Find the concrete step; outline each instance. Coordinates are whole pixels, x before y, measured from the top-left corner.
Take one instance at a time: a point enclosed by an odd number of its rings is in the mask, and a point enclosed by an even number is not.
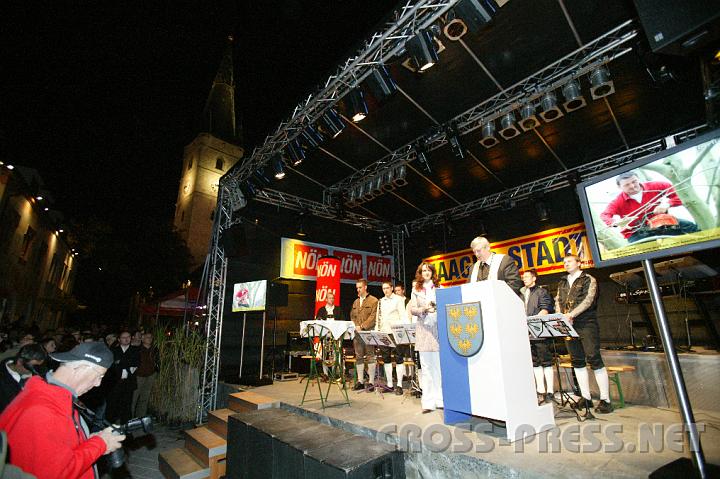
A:
[[[215,433],[223,438],[227,438],[227,424],[229,415],[236,413],[236,412],[227,408],[210,411],[208,414],[208,421],[207,426]]]
[[[210,468],[203,464],[184,448],[176,448],[162,452],[158,455],[159,469],[165,479],[205,479],[210,477]]]
[[[239,412],[244,412],[264,409],[275,408],[279,407],[280,403],[278,400],[249,391],[241,392],[230,394],[228,398],[228,406],[232,411]]]
[[[200,427],[193,429],[184,431],[185,435],[185,448],[199,460],[203,464],[208,468],[212,459],[219,458],[224,458],[227,450],[227,443],[225,439],[212,431],[207,427]]]

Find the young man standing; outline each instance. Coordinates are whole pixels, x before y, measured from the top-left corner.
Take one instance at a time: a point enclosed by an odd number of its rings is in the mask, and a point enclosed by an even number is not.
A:
[[[539,339],[530,341],[537,395],[539,404],[552,403],[554,390],[554,379],[552,367],[551,339]],[[523,272],[522,279],[525,286],[520,290],[525,306],[527,316],[546,315],[553,312],[553,300],[546,289],[537,285],[537,272],[534,268]]]
[[[568,348],[582,397],[577,403],[578,408],[583,408],[587,405],[592,407],[587,364],[592,368],[600,391],[600,402],[594,410],[599,413],[609,413],[613,411],[613,407],[609,399],[609,378],[600,353],[600,337],[597,319],[597,308],[598,288],[595,278],[581,270],[581,264],[578,255],[567,255],[564,259],[564,267],[568,275],[562,278],[559,283],[555,303],[556,311],[563,313],[569,320],[579,335],[579,338],[568,341]]]
[[[356,289],[358,297],[354,302],[350,314],[350,318],[353,322],[357,331],[364,331],[373,330],[375,326],[378,300],[367,292],[367,279],[361,279],[356,282]],[[353,342],[355,351],[358,380],[354,388],[356,390],[364,389],[364,374],[366,361],[368,365],[369,385],[369,391],[374,389],[373,383],[376,365],[374,347],[367,346],[360,337],[360,335],[355,335]]]
[[[405,322],[406,318],[406,311],[404,301],[404,297],[399,296],[393,292],[393,288],[390,282],[387,281],[382,283],[382,288],[384,295],[378,302],[378,307],[376,323],[376,330],[381,332],[392,334],[391,326]],[[385,347],[377,348],[383,359],[387,385],[388,387],[393,389],[396,395],[402,395],[402,380],[404,369],[403,361],[405,352],[401,345],[395,348]],[[395,356],[397,380],[397,385],[393,388],[393,368],[391,358],[393,351]]]

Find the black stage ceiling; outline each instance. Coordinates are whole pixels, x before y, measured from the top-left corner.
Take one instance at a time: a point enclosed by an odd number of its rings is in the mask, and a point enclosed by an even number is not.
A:
[[[444,47],[435,66],[420,75],[402,66],[407,54],[385,64],[399,88],[392,96],[381,102],[369,94],[366,83],[361,84],[366,93],[369,112],[368,117],[356,124],[350,122],[337,138],[324,140],[317,149],[308,150],[306,161],[294,168],[287,168],[286,178],[272,183],[272,189],[317,202],[324,202],[323,192],[353,173],[385,158],[388,154],[420,137],[431,135],[435,128],[569,54],[628,20],[639,33],[625,45],[632,50],[607,63],[616,90],[614,94],[597,100],[591,98],[587,74],[579,78],[586,106],[550,123],[541,122],[538,127],[488,149],[479,144],[481,132],[479,127],[459,138],[466,152],[465,159],[457,159],[447,144],[429,152],[429,173],[417,159],[408,164],[407,185],[357,206],[349,206],[348,211],[395,224],[400,224],[467,203],[480,197],[521,185],[704,123],[705,113],[699,62],[697,58],[664,56],[650,53],[632,2],[617,0],[595,1],[587,0],[511,0],[502,6],[493,20],[476,33],[468,33],[459,41],[451,41],[442,33],[437,37]],[[672,78],[658,76],[661,65],[672,74]],[[344,114],[346,105],[341,100],[338,110]],[[561,92],[557,91],[559,102],[563,102]]]

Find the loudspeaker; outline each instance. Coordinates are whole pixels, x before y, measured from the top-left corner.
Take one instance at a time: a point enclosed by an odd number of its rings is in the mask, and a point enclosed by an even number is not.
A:
[[[635,5],[642,25],[652,50],[656,52],[680,55],[685,55],[705,46],[720,38],[720,0],[634,0]]]
[[[268,305],[273,306],[279,306],[284,307],[288,306],[288,295],[289,293],[288,284],[282,283],[270,282],[269,287],[267,299],[268,299]]]
[[[241,222],[228,228],[223,231],[220,240],[220,244],[224,251],[226,257],[231,258],[246,255],[248,254],[246,238],[244,226]]]

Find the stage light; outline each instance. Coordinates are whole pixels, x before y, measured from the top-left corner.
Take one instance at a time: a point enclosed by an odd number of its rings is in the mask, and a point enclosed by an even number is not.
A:
[[[535,113],[535,107],[532,103],[527,103],[521,106],[520,115],[521,119],[519,124],[523,131],[529,131],[541,125]]]
[[[253,178],[258,181],[258,185],[262,189],[271,185],[271,181],[265,174],[262,169],[257,169],[253,174]]]
[[[512,199],[509,198],[504,200],[500,203],[501,209],[507,211],[511,210],[516,206],[516,202]]]
[[[421,163],[428,173],[432,173],[428,158],[428,154],[426,145],[422,142],[418,142],[414,147],[418,161]]]
[[[406,42],[406,47],[408,52],[412,58],[415,66],[421,72],[425,71],[430,68],[438,61],[438,57],[433,36],[429,30],[421,30]]]
[[[393,183],[396,187],[401,187],[407,185],[408,183],[406,179],[407,171],[407,167],[404,163],[395,168]]]
[[[372,187],[373,193],[377,196],[379,196],[383,191],[383,178],[382,174],[379,174],[373,178],[372,181]]]
[[[44,211],[49,211],[49,209],[50,208],[46,207],[45,206]]]
[[[536,209],[538,216],[538,218],[540,222],[545,222],[549,221],[550,217],[550,214],[548,209],[546,205],[543,201],[537,201],[535,207],[536,205]]]
[[[380,65],[373,69],[367,80],[367,85],[374,97],[381,101],[389,97],[397,91],[397,86],[393,79],[384,65]]]
[[[366,104],[362,90],[360,88],[356,88],[348,93],[348,105],[350,116],[353,122],[358,122],[362,120],[367,116],[368,112],[367,104]]]
[[[394,183],[396,170],[391,168],[382,173],[383,181],[383,185],[382,187],[383,191],[387,192],[391,191],[395,189],[395,185]]]
[[[495,2],[481,2],[477,0],[462,0],[456,4],[448,14],[448,21],[443,29],[447,38],[451,40],[456,40],[462,37],[468,31],[478,33],[481,27],[490,21],[496,12],[496,7]]]
[[[11,164],[9,164],[7,165],[6,166],[8,170],[13,170],[14,168],[15,167]]]
[[[489,120],[482,126],[481,131],[482,137],[479,143],[484,147],[489,149],[499,143],[499,140],[495,136],[495,124],[493,120]]]
[[[563,114],[557,104],[557,97],[554,92],[547,92],[542,98],[540,104],[542,111],[540,115],[545,122],[550,122],[554,121],[563,116]]]
[[[579,82],[575,79],[573,79],[562,87],[562,93],[565,99],[563,106],[567,112],[570,112],[586,106],[586,102],[581,93]]]
[[[326,111],[321,118],[319,126],[326,134],[332,138],[336,138],[343,131],[345,127],[345,123],[340,116],[335,110],[331,108]]]
[[[257,190],[256,186],[252,181],[248,179],[242,186],[241,184],[241,189],[245,195],[246,198],[251,198],[256,196],[257,194]]]
[[[308,149],[317,148],[324,139],[316,129],[313,126],[309,125],[305,127],[300,135],[302,142]]]
[[[514,112],[510,111],[501,117],[500,124],[500,134],[504,139],[508,140],[517,136],[520,134],[520,130],[518,128],[515,124],[516,118]]]
[[[297,223],[297,228],[296,235],[302,237],[306,237],[306,219],[309,214],[305,209],[299,212]]]
[[[589,73],[589,78],[591,86],[590,92],[593,99],[595,100],[612,94],[615,92],[614,83],[610,78],[610,74],[608,70],[605,66],[600,66]]]
[[[292,166],[296,166],[300,165],[303,161],[305,157],[305,152],[301,146],[300,147],[299,140],[295,139],[287,145],[287,149],[290,157]]]
[[[38,201],[42,201],[43,199],[43,197],[41,196],[37,196],[36,199]]]
[[[392,254],[392,250],[391,241],[390,235],[386,233],[379,234],[378,240],[380,248],[380,251],[383,256],[387,256]]]
[[[276,179],[283,179],[286,174],[284,170],[284,161],[281,154],[277,153],[273,156],[272,164],[273,162],[274,175]]]
[[[446,136],[451,149],[456,159],[461,160],[465,159],[465,150],[459,138],[459,134],[455,125],[452,125],[447,128],[446,132]]]
[[[363,186],[364,185],[360,184],[353,187],[352,191],[354,194],[355,200],[355,205],[359,205],[365,202],[366,201],[364,197],[363,196]]]
[[[363,183],[363,188],[362,190],[363,194],[363,198],[367,201],[371,200],[376,196],[374,193],[374,188],[373,179],[369,179],[364,182]]]

